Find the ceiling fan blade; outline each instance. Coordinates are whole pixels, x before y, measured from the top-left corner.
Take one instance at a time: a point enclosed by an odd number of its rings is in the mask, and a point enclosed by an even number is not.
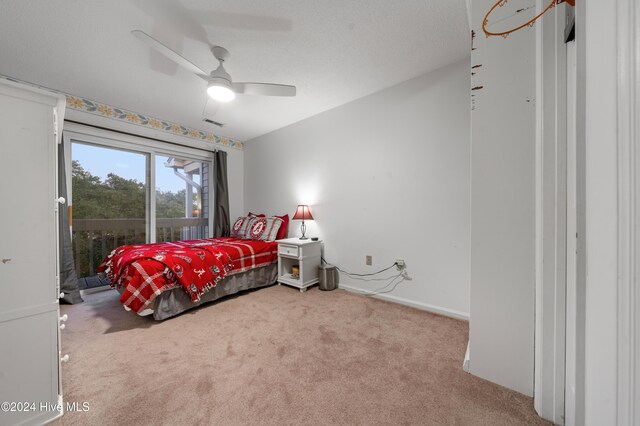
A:
[[[208,75],[198,67],[174,51],[141,30],[134,30],[130,33],[150,47],[163,55],[180,66],[194,73],[204,79],[208,81]]]
[[[296,96],[296,87],[289,85],[272,84],[266,83],[260,83],[244,82],[242,83],[233,83],[233,87],[236,93],[255,95],[280,96]]]

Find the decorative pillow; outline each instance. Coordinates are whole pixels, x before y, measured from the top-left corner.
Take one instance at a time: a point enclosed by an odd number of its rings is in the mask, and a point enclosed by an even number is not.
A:
[[[250,218],[253,217],[266,217],[266,215],[264,214],[255,214],[251,212],[249,212],[247,216]]]
[[[278,240],[286,238],[288,233],[289,217],[288,213],[282,216],[275,215],[272,217],[279,218],[282,220],[282,224],[279,229],[276,238]]]
[[[234,223],[231,228],[231,237],[240,238],[247,238],[247,230],[252,219],[252,217],[238,217]]]
[[[247,238],[257,240],[274,241],[283,222],[282,219],[276,217],[270,218],[254,217],[247,231]]]

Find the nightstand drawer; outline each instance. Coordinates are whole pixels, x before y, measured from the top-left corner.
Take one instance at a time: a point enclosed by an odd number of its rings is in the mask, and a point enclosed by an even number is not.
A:
[[[278,254],[281,255],[287,256],[298,257],[298,247],[296,246],[287,245],[279,244],[278,249]]]

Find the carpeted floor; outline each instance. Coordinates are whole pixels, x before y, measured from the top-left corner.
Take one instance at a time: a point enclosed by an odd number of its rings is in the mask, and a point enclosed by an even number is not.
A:
[[[468,333],[468,323],[339,290],[325,293],[314,287],[305,293],[285,286],[274,286],[208,304],[162,323],[124,311],[118,301],[119,295],[112,290],[87,295],[83,304],[61,307],[70,318],[62,335],[63,354],[68,353],[71,359],[62,369],[65,402],[88,403],[88,412],[66,412],[59,425],[260,425],[518,425],[545,424],[534,412],[532,399],[461,371]]]

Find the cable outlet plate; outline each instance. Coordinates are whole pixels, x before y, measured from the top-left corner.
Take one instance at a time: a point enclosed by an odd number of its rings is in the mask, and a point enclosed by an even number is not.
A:
[[[395,262],[396,266],[398,271],[401,271],[405,269],[405,263],[403,259],[396,259]]]

